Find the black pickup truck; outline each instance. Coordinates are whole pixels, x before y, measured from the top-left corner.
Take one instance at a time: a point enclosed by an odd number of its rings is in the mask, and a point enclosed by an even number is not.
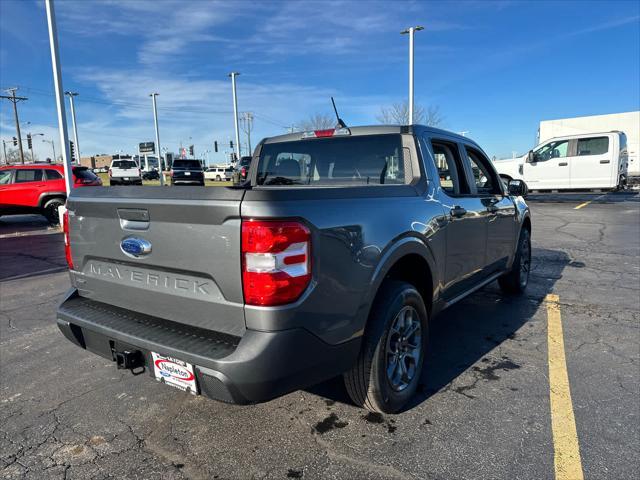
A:
[[[401,410],[416,390],[423,370],[430,320],[442,310],[496,279],[507,294],[521,293],[527,286],[531,259],[531,221],[522,180],[504,184],[481,148],[472,139],[441,130],[416,125],[340,128],[292,134],[264,139],[254,152],[248,181],[238,187],[184,188],[137,187],[77,189],[69,196],[64,224],[66,251],[73,286],[57,311],[58,325],[65,336],[75,344],[114,361],[118,367],[141,371],[146,368],[154,378],[185,391],[235,403],[261,402],[342,374],[353,402],[373,411],[394,412]]]

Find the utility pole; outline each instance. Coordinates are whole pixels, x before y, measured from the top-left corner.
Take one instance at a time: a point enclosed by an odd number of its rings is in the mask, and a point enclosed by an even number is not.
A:
[[[74,185],[71,161],[70,156],[70,146],[68,140],[68,135],[66,119],[66,114],[64,102],[64,91],[62,83],[62,76],[60,62],[54,4],[54,0],[45,0],[52,64],[59,129],[60,140],[62,148],[63,167],[64,171],[67,197],[69,196]]]
[[[409,34],[409,98],[408,102],[409,106],[408,113],[408,123],[409,125],[413,124],[414,114],[414,33],[425,28],[421,26],[415,26],[402,31],[401,34]]]
[[[237,152],[237,159],[239,162],[241,155],[241,150],[239,138],[239,131],[238,110],[237,105],[236,82],[236,77],[240,74],[237,72],[232,72],[228,75],[232,80],[233,107],[234,113],[235,136]]]
[[[3,144],[3,147],[5,163],[6,164],[8,165],[9,164],[7,155],[6,150],[6,144],[4,139],[2,140]]]
[[[78,165],[82,162],[80,160],[81,158],[77,130],[76,117],[74,105],[74,97],[79,95],[75,92],[68,91],[64,93],[69,97],[70,105],[72,120],[72,125],[74,134],[75,156],[75,160]]]
[[[19,147],[21,162],[23,164],[25,163],[19,120],[17,108],[17,102],[29,100],[25,97],[17,97],[16,95],[17,87],[16,87],[5,90],[12,96],[0,95],[0,98],[10,100],[13,104],[14,115],[16,126],[17,137],[19,145]]]
[[[164,186],[164,170],[162,160],[161,150],[160,145],[159,131],[157,113],[156,98],[158,95],[158,93],[153,93],[149,95],[152,99],[153,111],[155,130],[156,145],[155,149],[158,155],[158,163],[160,171],[160,186]]]
[[[244,112],[242,118],[242,127],[243,131],[247,134],[247,140],[249,155],[253,154],[252,153],[252,149],[250,136],[253,126],[253,122],[254,116],[252,112]]]

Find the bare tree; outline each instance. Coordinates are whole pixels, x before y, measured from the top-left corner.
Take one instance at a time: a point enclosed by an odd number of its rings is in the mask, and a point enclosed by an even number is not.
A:
[[[21,163],[20,153],[18,149],[7,149],[7,159],[2,159],[11,164]],[[31,152],[27,149],[24,153],[25,162],[31,162],[38,161],[38,157],[35,153],[33,159],[31,156]]]
[[[394,103],[387,107],[381,107],[377,120],[381,123],[385,124],[406,125],[408,122],[408,111],[409,113],[408,101]],[[443,122],[444,118],[438,106],[430,106],[426,109],[419,105],[414,105],[414,123],[425,124],[429,126],[438,126]]]
[[[306,131],[328,129],[335,127],[336,123],[335,118],[331,116],[326,114],[317,113],[310,116],[308,119],[298,122],[297,126],[298,130],[302,131]]]
[[[428,106],[425,116],[424,121],[423,121],[425,125],[435,127],[440,126],[444,121],[444,117],[440,110],[440,107],[436,105]]]

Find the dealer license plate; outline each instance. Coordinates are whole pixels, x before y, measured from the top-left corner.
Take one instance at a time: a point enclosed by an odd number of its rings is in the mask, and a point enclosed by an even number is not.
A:
[[[179,389],[190,393],[194,395],[198,393],[193,364],[192,365],[175,358],[162,355],[152,352],[154,371],[155,377],[157,380]]]

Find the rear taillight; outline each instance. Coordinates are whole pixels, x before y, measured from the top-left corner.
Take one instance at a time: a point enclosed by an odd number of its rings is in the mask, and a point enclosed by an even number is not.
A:
[[[110,168],[109,167],[108,172],[109,177],[113,176],[112,175],[112,169]]]
[[[246,167],[242,167],[241,170],[241,177],[244,178],[245,178],[247,174]]]
[[[171,169],[169,173],[171,178],[172,177],[174,176],[174,171],[172,170]]]
[[[69,237],[69,212],[66,210],[64,211],[62,224],[63,226],[63,231],[65,250],[65,255],[68,266],[72,271],[74,268],[71,252]]]
[[[311,278],[311,235],[309,229],[303,224],[293,221],[265,221],[250,220],[242,222],[242,265],[244,300],[247,305],[272,306],[290,303],[298,299],[309,285]]]

